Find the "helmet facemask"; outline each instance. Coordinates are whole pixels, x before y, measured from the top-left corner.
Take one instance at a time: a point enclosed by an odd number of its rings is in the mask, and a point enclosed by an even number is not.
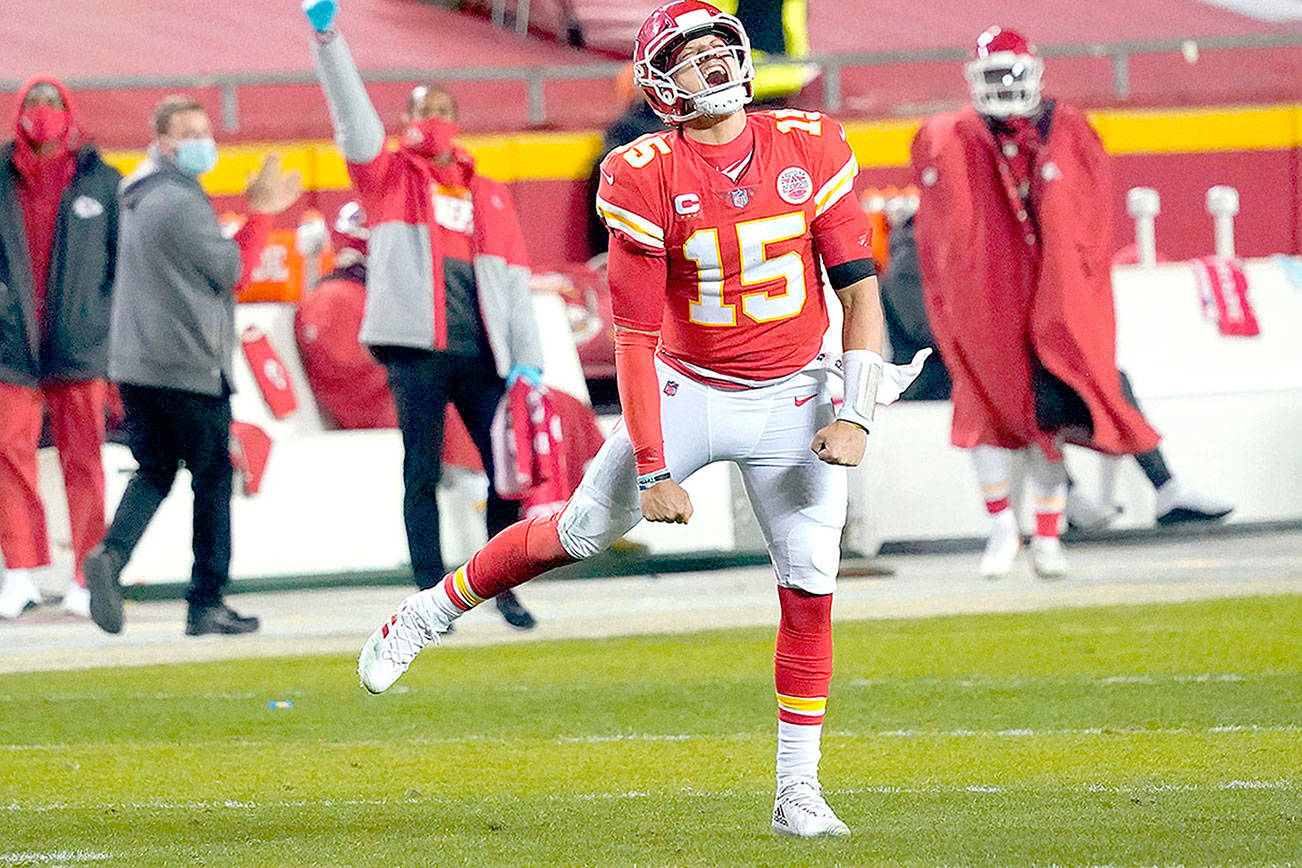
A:
[[[754,71],[748,37],[738,23],[737,28],[713,26],[685,34],[650,60],[634,62],[635,83],[656,96],[651,105],[666,123],[676,124],[702,117],[711,118],[725,117],[738,111],[752,100]],[[683,46],[692,40],[707,35],[717,35],[725,44],[706,49],[681,60],[673,60]],[[689,90],[678,83],[678,79],[685,72],[699,84],[699,89]],[[664,111],[660,105],[677,107],[673,112]]]
[[[1043,60],[1036,56],[1004,51],[995,52],[968,62],[965,67],[973,104],[979,113],[995,118],[1032,117],[1038,113],[1041,103]]]

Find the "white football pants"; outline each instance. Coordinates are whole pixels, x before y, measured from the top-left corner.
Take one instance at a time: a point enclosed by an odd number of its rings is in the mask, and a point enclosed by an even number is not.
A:
[[[685,377],[657,360],[665,457],[674,481],[682,482],[698,469],[715,461],[732,460],[739,468],[780,585],[819,595],[833,593],[839,564],[841,530],[845,522],[848,484],[846,468],[822,463],[809,449],[815,433],[835,417],[825,369],[813,367],[775,385],[737,391],[714,388]],[[628,433],[621,422],[591,463],[582,482],[563,511],[558,528],[563,548],[575,558],[586,558],[608,548],[641,520],[635,463]]]

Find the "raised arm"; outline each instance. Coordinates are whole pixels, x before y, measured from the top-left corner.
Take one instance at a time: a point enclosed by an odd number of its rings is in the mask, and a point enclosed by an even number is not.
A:
[[[337,6],[336,0],[303,0],[302,8],[314,28],[312,51],[318,78],[327,100],[336,143],[349,166],[349,171],[359,188],[382,173],[387,155],[383,125],[368,96],[355,63],[344,39],[333,27]]]

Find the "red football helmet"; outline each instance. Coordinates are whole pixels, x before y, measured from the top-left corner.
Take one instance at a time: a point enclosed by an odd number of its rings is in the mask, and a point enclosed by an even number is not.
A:
[[[1032,117],[1038,112],[1041,102],[1041,86],[1043,71],[1043,61],[1033,45],[1017,31],[994,26],[982,33],[977,39],[972,57],[965,67],[974,107],[982,114],[997,118]]]
[[[634,54],[634,81],[641,88],[653,110],[666,123],[677,124],[699,117],[724,117],[737,111],[752,100],[754,71],[749,39],[740,20],[701,0],[674,0],[654,10],[643,24],[635,41]],[[717,35],[725,44],[678,61],[676,54],[690,40],[707,35]],[[676,76],[689,68],[695,69],[702,89],[691,91],[677,84]]]
[[[331,228],[331,238],[337,261],[342,267],[365,258],[367,254],[370,231],[367,225],[367,216],[365,211],[357,201],[349,201],[340,208]]]

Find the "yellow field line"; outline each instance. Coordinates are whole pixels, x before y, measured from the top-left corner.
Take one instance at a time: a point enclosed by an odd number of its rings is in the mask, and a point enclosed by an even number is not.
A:
[[[1167,110],[1115,110],[1092,112],[1088,115],[1110,152],[1117,155],[1211,153],[1229,151],[1270,151],[1302,147],[1302,103],[1270,106]],[[499,181],[571,181],[586,178],[601,147],[601,134],[594,132],[523,132],[463,137],[463,143],[476,158],[480,172]],[[317,191],[343,190],[350,187],[343,161],[330,140],[223,145],[217,167],[201,179],[212,196],[242,193],[248,177],[268,150],[279,151],[285,166],[303,173],[305,189]],[[908,165],[909,146],[920,121],[910,120],[846,123],[847,137],[863,168],[899,167]],[[132,171],[145,155],[140,151],[114,151],[106,153],[107,160],[125,173]]]

